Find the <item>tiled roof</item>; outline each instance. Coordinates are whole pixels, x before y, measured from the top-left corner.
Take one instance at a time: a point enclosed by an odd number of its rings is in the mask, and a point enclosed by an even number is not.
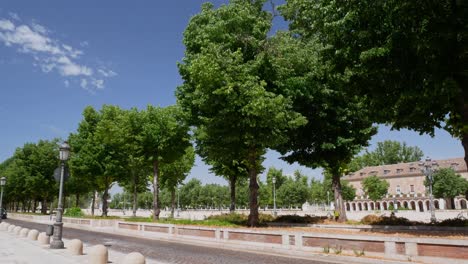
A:
[[[362,179],[373,175],[377,175],[382,178],[404,176],[414,176],[421,175],[421,169],[418,162],[410,162],[408,163],[403,163],[387,165],[376,166],[366,167],[358,171],[349,174],[343,177],[343,179],[348,180]],[[458,173],[467,172],[467,167],[464,158],[452,158],[454,159],[435,160],[438,164],[440,168],[452,168]]]

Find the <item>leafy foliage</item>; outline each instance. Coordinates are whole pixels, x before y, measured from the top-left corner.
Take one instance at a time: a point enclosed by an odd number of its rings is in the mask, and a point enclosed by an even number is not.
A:
[[[443,127],[452,135],[461,139],[466,153],[468,152],[468,105],[466,101],[468,97],[467,55],[468,47],[468,10],[466,2],[449,0],[433,1],[416,0],[412,1],[331,1],[287,0],[281,11],[290,24],[290,28],[299,39],[313,39],[319,42],[321,48],[317,54],[323,64],[332,69],[335,74],[344,78],[349,91],[356,95],[364,97],[369,109],[374,109],[372,119],[378,122],[391,124],[395,129],[410,128],[422,133],[434,134],[434,128]]]
[[[284,131],[305,124],[304,117],[291,110],[291,101],[286,97],[276,93],[268,71],[269,63],[266,59],[268,42],[267,35],[271,27],[271,14],[262,10],[263,1],[253,1],[233,0],[215,10],[212,4],[207,3],[202,6],[202,11],[191,19],[184,33],[184,43],[186,47],[185,57],[179,65],[179,70],[184,82],[177,90],[176,95],[179,103],[188,115],[189,123],[197,128],[196,136],[199,144],[206,144],[199,153],[210,163],[221,164],[233,171],[245,168],[249,175],[250,201],[250,226],[258,225],[257,176],[263,169],[261,165],[266,149],[287,141]],[[222,146],[228,146],[228,162],[215,158],[222,150]]]
[[[424,155],[422,151],[419,147],[415,146],[413,147],[407,146],[405,142],[401,143],[397,141],[385,140],[387,141],[379,142],[378,141],[377,146],[372,152],[366,151],[363,155],[355,157],[349,164],[349,170],[353,172],[361,169],[368,166],[378,166],[382,165],[412,162],[419,161]]]
[[[468,190],[468,181],[459,174],[456,173],[453,169],[449,168],[443,168],[436,171],[433,175],[433,195],[437,198],[453,198],[459,195],[465,194]],[[429,186],[429,182],[427,178],[424,183],[427,186]]]
[[[376,201],[382,198],[387,194],[389,186],[389,184],[386,180],[382,179],[381,180],[378,176],[374,175],[375,176],[370,176],[365,178],[362,182],[363,188],[366,194],[368,195],[371,200]]]
[[[64,216],[75,217],[83,217],[84,215],[84,214],[81,209],[82,208],[77,207],[67,208],[64,214]]]

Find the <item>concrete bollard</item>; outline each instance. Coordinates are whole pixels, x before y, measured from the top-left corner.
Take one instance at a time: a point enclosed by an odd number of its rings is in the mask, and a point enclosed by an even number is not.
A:
[[[81,240],[77,239],[72,239],[68,244],[66,248],[67,248],[69,252],[73,255],[83,255],[83,244]]]
[[[128,254],[127,254],[120,263],[123,264],[145,264],[146,262],[145,258],[141,253],[137,252],[133,252]]]
[[[91,247],[91,248],[89,252],[89,260],[90,260],[89,264],[107,264],[108,260],[108,252],[107,248],[103,245],[98,245]]]
[[[14,230],[13,228],[13,233],[17,235],[19,235],[20,231],[21,231],[22,227],[18,226],[15,226]]]
[[[38,242],[42,245],[46,245],[50,243],[50,238],[51,237],[47,236],[45,232],[41,232],[38,236]]]
[[[3,221],[0,225],[0,230],[7,230],[8,224],[4,222]]]
[[[30,230],[28,234],[28,239],[33,240],[34,240],[34,241],[38,239],[39,231],[34,229],[32,230]]]
[[[19,235],[21,236],[19,237],[27,237],[30,230],[31,229],[26,228],[22,228],[20,231]]]
[[[8,232],[13,232],[13,230],[15,227],[15,225],[10,225],[8,228]]]

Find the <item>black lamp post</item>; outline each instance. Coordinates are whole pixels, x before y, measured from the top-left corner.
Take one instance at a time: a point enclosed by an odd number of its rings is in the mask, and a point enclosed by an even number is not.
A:
[[[273,186],[273,194],[274,210],[273,214],[276,218],[277,214],[276,201],[276,177],[273,176],[272,180]]]
[[[0,180],[0,189],[1,187],[0,196],[0,223],[2,222],[2,218],[3,208],[2,204],[3,194],[3,188],[6,183],[6,179],[5,177],[1,177]]]
[[[56,218],[56,222],[54,223],[55,231],[53,236],[53,240],[50,244],[50,248],[55,249],[64,249],[64,243],[62,240],[62,236],[63,224],[62,220],[63,208],[63,184],[64,180],[65,162],[69,158],[70,152],[70,147],[66,141],[60,146],[59,150],[60,156],[59,156],[61,163],[61,171],[59,187],[59,196],[57,212]]]
[[[432,223],[436,222],[436,218],[434,209],[434,205],[432,189],[433,181],[433,174],[437,168],[438,167],[438,163],[436,161],[432,161],[428,156],[425,161],[420,161],[419,165],[421,168],[422,173],[425,175],[429,182],[430,198],[430,208],[431,216],[430,220]]]

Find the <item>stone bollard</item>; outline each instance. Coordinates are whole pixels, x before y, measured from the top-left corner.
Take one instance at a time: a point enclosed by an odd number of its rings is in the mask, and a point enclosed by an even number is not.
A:
[[[11,225],[12,224],[6,223],[5,222],[3,229],[3,230],[8,231],[8,229]]]
[[[72,239],[68,244],[66,248],[67,248],[69,252],[73,255],[83,255],[83,244],[81,240],[77,239]]]
[[[43,245],[46,245],[50,243],[50,237],[46,235],[46,233],[45,232],[41,232],[38,236],[38,242]]]
[[[8,228],[8,232],[13,232],[13,230],[15,227],[15,225],[10,225]]]
[[[18,226],[15,226],[14,230],[13,228],[13,233],[17,235],[19,235],[20,231],[21,231],[22,227]]]
[[[19,235],[21,236],[19,237],[27,237],[30,230],[31,229],[26,228],[22,228],[20,231]]]
[[[137,252],[133,252],[128,254],[127,254],[120,263],[123,264],[145,264],[146,262],[145,258],[141,253]]]
[[[0,230],[6,230],[7,228],[7,226],[8,224],[4,222],[3,221],[0,225]]]
[[[91,247],[91,248],[89,252],[89,260],[90,260],[89,264],[107,264],[108,260],[108,252],[107,248],[103,245],[98,245]]]
[[[28,234],[28,239],[33,240],[34,240],[34,241],[38,239],[39,231],[34,229],[32,230],[30,230]]]

